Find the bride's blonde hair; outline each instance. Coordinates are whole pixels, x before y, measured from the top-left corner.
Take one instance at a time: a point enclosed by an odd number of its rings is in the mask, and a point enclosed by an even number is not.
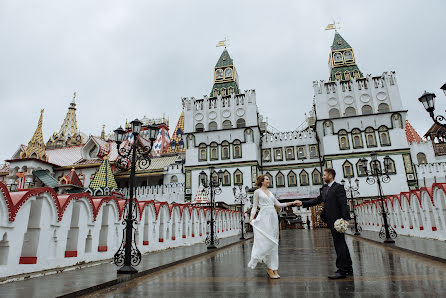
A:
[[[261,175],[257,177],[256,182],[256,186],[260,188],[261,187],[264,180],[267,175]]]

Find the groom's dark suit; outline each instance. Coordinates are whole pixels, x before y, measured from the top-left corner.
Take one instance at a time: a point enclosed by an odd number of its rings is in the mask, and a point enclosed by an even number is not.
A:
[[[336,263],[338,270],[344,273],[351,272],[352,270],[352,263],[348,248],[345,241],[345,235],[336,231],[334,228],[334,222],[338,219],[342,218],[346,220],[350,220],[350,214],[347,202],[346,193],[343,185],[334,182],[331,186],[325,185],[322,187],[320,195],[316,198],[311,200],[302,202],[302,207],[310,207],[324,202],[324,208],[322,212],[321,217],[327,224],[331,231],[337,256]]]

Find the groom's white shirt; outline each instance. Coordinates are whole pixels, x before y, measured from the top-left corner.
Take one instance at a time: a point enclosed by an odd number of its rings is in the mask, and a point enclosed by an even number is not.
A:
[[[333,181],[326,185],[329,185],[327,186],[331,188],[332,184],[336,181],[333,180]]]

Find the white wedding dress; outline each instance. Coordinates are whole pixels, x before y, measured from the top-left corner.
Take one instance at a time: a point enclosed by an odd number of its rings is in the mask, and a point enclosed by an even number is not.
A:
[[[251,259],[247,266],[254,269],[259,262],[265,263],[267,267],[273,270],[278,270],[279,258],[278,260],[279,229],[278,216],[274,206],[281,207],[286,207],[287,203],[280,203],[269,191],[269,197],[262,189],[257,189],[254,193],[253,208],[252,206],[251,216],[257,212],[257,207],[259,206],[260,210],[256,218],[252,222],[254,234],[254,242],[251,255]]]

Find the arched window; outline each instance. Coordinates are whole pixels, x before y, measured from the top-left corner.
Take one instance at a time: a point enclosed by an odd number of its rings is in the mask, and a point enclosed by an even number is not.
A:
[[[349,161],[345,161],[343,165],[343,170],[344,178],[350,178],[354,176],[353,167],[353,166]]]
[[[242,185],[243,183],[243,176],[242,172],[238,169],[234,172],[234,185]]]
[[[345,116],[348,117],[354,116],[356,115],[356,111],[354,107],[347,107],[345,110]]]
[[[302,170],[299,175],[300,181],[300,185],[303,186],[308,186],[309,184],[309,178],[308,173],[304,170]]]
[[[340,117],[340,113],[338,109],[337,108],[333,108],[329,110],[329,118],[338,118]]]
[[[236,127],[238,128],[242,128],[246,126],[246,123],[244,119],[242,118],[238,118],[240,119],[237,119],[236,123]]]
[[[357,79],[360,78],[360,74],[358,70],[354,70],[353,73],[353,77]]]
[[[279,171],[277,175],[276,176],[276,186],[279,187],[285,187],[285,178],[283,174]]]
[[[382,103],[378,105],[378,113],[383,113],[390,112],[390,110],[389,105],[385,103]]]
[[[212,142],[210,145],[210,159],[213,160],[218,160],[218,144],[216,142]]]
[[[263,149],[262,151],[263,161],[269,162],[270,160],[271,162],[271,149]]]
[[[228,129],[232,128],[232,124],[230,120],[224,120],[223,123],[223,129]]]
[[[350,72],[349,71],[345,71],[344,74],[344,79],[346,80],[350,80],[351,78]]]
[[[222,96],[226,96],[226,88],[221,88],[220,93]]]
[[[171,150],[175,151],[176,149],[176,142],[174,139],[171,143]]]
[[[418,164],[427,164],[427,159],[425,154],[421,152],[420,151],[417,155],[417,158]]]
[[[270,181],[270,183],[269,187],[272,188],[274,184],[273,178],[271,174],[267,172],[265,175],[268,176],[268,177]]]
[[[174,176],[171,176],[170,183],[178,183],[178,177],[176,175],[172,175]]]
[[[223,174],[222,185],[225,186],[230,186],[231,184],[231,176],[230,174],[226,169]]]
[[[316,168],[312,173],[313,186],[314,185],[318,185],[322,184],[321,174]]]
[[[364,170],[362,166],[362,163],[360,158],[356,164],[357,174],[358,172],[358,177],[363,177],[367,176],[367,174]]]
[[[283,159],[282,148],[275,148],[274,151],[274,160],[277,161],[282,161]]]
[[[202,132],[204,131],[204,127],[203,123],[197,123],[195,127],[195,131],[198,132]]]
[[[339,147],[341,150],[345,150],[350,148],[349,143],[347,132],[344,130],[340,130],[338,134],[339,142]]]
[[[371,106],[369,105],[366,105],[362,106],[362,114],[365,115],[373,114],[373,110]]]
[[[234,88],[232,87],[230,87],[228,88],[229,92],[228,90],[229,94],[233,94],[234,92]]]
[[[179,143],[179,149],[184,149],[184,143],[182,138]]]
[[[221,145],[221,151],[222,151],[221,153],[222,159],[230,159],[230,147],[228,142],[227,141],[223,141]]]
[[[213,91],[213,97],[217,97],[218,95],[218,91],[219,90],[215,89]]]
[[[358,148],[363,148],[363,143],[361,131],[358,129],[353,129],[352,132],[352,134],[353,148],[357,149]]]
[[[289,187],[296,186],[297,186],[297,178],[296,174],[292,171],[290,171],[287,176],[288,180],[288,185]]]
[[[389,159],[389,165],[388,169],[386,169],[388,174],[396,174],[396,170],[394,161],[391,159]]]
[[[335,79],[337,80],[341,80],[342,76],[343,75],[339,72],[335,73]]]
[[[242,153],[241,142],[239,140],[235,140],[233,143],[233,157],[234,159],[238,158],[242,158]]]
[[[375,147],[377,146],[375,132],[373,128],[370,127],[365,130],[365,134],[367,145],[367,147]]]
[[[213,131],[217,130],[218,126],[217,128],[217,123],[214,121],[213,121],[209,123],[209,131]]]
[[[389,146],[391,145],[389,133],[387,127],[383,126],[381,126],[380,128],[379,126],[378,132],[381,145],[382,146]]]
[[[206,161],[207,159],[207,148],[206,144],[203,143],[199,145],[199,161]]]

